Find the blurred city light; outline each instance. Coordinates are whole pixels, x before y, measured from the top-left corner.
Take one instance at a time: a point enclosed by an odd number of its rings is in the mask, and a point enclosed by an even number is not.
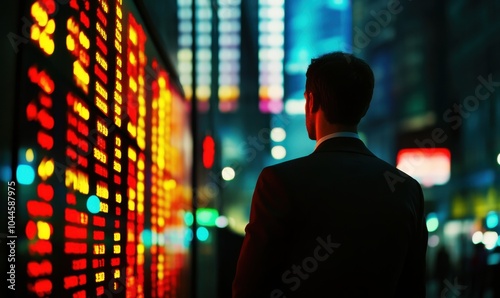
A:
[[[191,226],[193,224],[194,220],[193,214],[190,212],[186,212],[184,215],[184,221],[187,226]]]
[[[286,139],[286,131],[282,128],[280,127],[276,127],[272,129],[270,135],[271,139],[275,142],[280,142]]]
[[[431,235],[433,236],[429,237],[428,242],[428,246],[431,247],[435,247],[439,245],[440,240],[439,236],[435,235]]]
[[[427,217],[426,225],[429,232],[433,232],[436,231],[439,226],[439,221],[437,217],[437,214],[433,213],[429,213]]]
[[[219,215],[217,210],[212,208],[200,208],[196,210],[196,216],[197,224],[198,224],[202,226],[214,226],[216,225],[216,221]]]
[[[235,176],[235,172],[233,168],[229,167],[226,167],[222,169],[222,178],[227,181],[229,181],[233,180]]]
[[[303,99],[288,99],[285,104],[285,110],[287,114],[292,115],[301,115],[305,114],[305,100]]]
[[[495,228],[498,224],[499,220],[497,212],[491,211],[487,214],[486,219],[486,224],[487,228],[491,229]]]
[[[26,161],[28,162],[32,162],[34,159],[34,153],[32,149],[30,148],[26,150],[26,155],[25,153]]]
[[[197,239],[201,241],[206,241],[208,239],[209,235],[209,231],[204,227],[199,227],[196,232]]]
[[[16,174],[17,179],[20,184],[28,185],[33,183],[35,176],[35,172],[33,168],[31,166],[27,165],[18,165],[17,169]]]
[[[215,225],[219,228],[223,228],[227,227],[229,222],[227,217],[222,215],[216,218]]]
[[[500,152],[497,157],[497,162],[500,166]]]
[[[425,187],[430,187],[434,185],[444,185],[450,180],[451,157],[449,149],[445,148],[407,148],[399,151],[397,155],[397,168],[414,178]]]
[[[278,160],[282,159],[286,157],[286,149],[282,146],[274,146],[271,150],[271,154],[273,158]]]
[[[472,242],[475,244],[481,243],[483,240],[483,233],[480,231],[476,231],[472,236]]]
[[[498,235],[496,232],[492,231],[488,231],[484,233],[482,241],[486,248],[491,250],[492,249],[496,247],[498,239]]]
[[[87,199],[86,206],[87,208],[90,213],[95,214],[99,213],[100,209],[100,200],[96,195],[92,195]]]

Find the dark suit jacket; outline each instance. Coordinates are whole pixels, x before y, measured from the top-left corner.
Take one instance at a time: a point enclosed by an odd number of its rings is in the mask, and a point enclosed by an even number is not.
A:
[[[288,297],[303,297],[307,298],[324,297],[425,297],[425,268],[428,231],[425,223],[423,194],[420,185],[414,179],[373,155],[358,138],[339,137],[324,141],[313,153],[307,156],[265,168],[259,176],[252,200],[251,211],[233,285],[233,298]]]

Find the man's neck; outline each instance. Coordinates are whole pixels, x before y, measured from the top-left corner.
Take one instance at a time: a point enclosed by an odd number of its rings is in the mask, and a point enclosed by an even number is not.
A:
[[[317,126],[317,130],[316,140],[319,140],[325,136],[335,133],[342,132],[348,132],[357,133],[357,125],[350,125],[336,124],[332,124],[327,122],[323,122],[323,123]]]

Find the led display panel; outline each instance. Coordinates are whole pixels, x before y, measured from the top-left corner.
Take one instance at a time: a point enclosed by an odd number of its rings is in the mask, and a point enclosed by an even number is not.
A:
[[[19,109],[16,177],[18,221],[16,271],[18,297],[189,297],[189,253],[192,234],[184,220],[185,215],[191,213],[191,156],[190,105],[184,99],[177,76],[155,42],[142,10],[131,0],[38,0],[25,2],[24,17],[29,20],[29,40],[20,51]]]

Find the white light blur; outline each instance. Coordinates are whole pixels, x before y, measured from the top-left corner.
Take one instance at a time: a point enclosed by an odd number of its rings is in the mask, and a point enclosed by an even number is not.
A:
[[[497,244],[498,239],[498,235],[496,232],[492,231],[488,231],[484,233],[482,241],[485,246],[485,248],[490,249],[490,250],[495,248]]]
[[[282,89],[282,84],[284,83],[284,79],[282,74],[273,72],[268,72],[270,73],[261,73],[259,77],[259,81],[267,85],[278,85],[278,87]]]
[[[181,34],[184,33],[188,33],[192,31],[192,23],[189,21],[181,21],[179,25],[179,30]]]
[[[286,139],[286,132],[283,128],[279,127],[276,127],[271,130],[270,135],[271,139],[275,142],[280,142]]]
[[[233,168],[229,167],[226,167],[222,169],[222,178],[227,181],[229,181],[233,180],[235,176],[235,172]]]
[[[283,7],[276,6],[274,7],[270,6],[272,7],[261,7],[259,10],[259,17],[265,19],[283,19],[284,17],[284,11]]]
[[[221,215],[216,219],[215,224],[218,228],[224,228],[228,226],[229,222],[228,218],[225,216]]]
[[[260,45],[276,47],[282,47],[284,44],[284,37],[282,33],[278,34],[263,34],[259,36],[259,43]]]
[[[284,22],[281,20],[271,20],[267,21],[262,21],[259,25],[259,30],[263,32],[276,33],[283,33],[284,31]]]
[[[210,60],[212,58],[212,54],[210,49],[206,48],[202,48],[204,49],[198,49],[197,52],[197,59],[202,60]],[[191,51],[190,52],[191,54]]]
[[[189,72],[191,72],[192,68],[192,64],[188,62],[179,62],[179,65],[178,65],[180,72],[184,73]]]
[[[179,60],[183,61],[190,60],[188,61],[192,60],[192,51],[189,49],[182,49],[178,51],[177,56]]]
[[[278,85],[273,85],[275,86],[270,86],[268,92],[269,97],[271,100],[276,99],[282,99],[284,94],[284,89],[282,86]]]
[[[271,150],[271,154],[273,158],[279,160],[285,158],[286,154],[286,149],[282,146],[274,146]]]
[[[283,6],[284,4],[284,0],[259,0],[259,4],[263,5],[278,6]]]
[[[444,226],[444,234],[449,237],[454,237],[458,235],[462,232],[462,227],[460,222],[456,221],[449,221],[451,222],[447,222]]]
[[[219,31],[220,33],[224,33],[231,32],[240,31],[240,23],[236,21],[222,20],[221,20],[219,24]]]
[[[439,236],[435,235],[432,235],[432,236],[428,238],[428,246],[431,247],[435,247],[439,245],[440,240]]]
[[[305,99],[290,99],[285,102],[285,110],[287,114],[292,115],[300,115],[305,114]]]
[[[481,243],[483,240],[483,233],[480,231],[476,231],[472,236],[472,242],[475,244]]]
[[[500,166],[500,152],[497,157],[497,162]]]
[[[276,61],[280,60],[280,61],[284,59],[284,50],[281,48],[263,48],[259,50],[259,60],[267,60]]]

